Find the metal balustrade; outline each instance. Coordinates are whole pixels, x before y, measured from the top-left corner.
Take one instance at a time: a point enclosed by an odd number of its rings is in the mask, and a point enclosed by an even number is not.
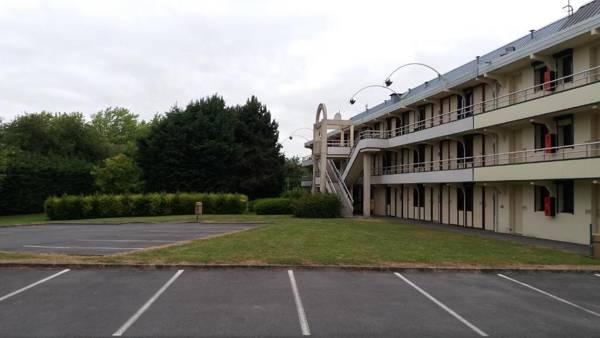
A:
[[[586,143],[562,146],[518,151],[458,158],[406,164],[376,168],[372,169],[372,175],[376,176],[412,173],[443,171],[506,165],[535,163],[549,161],[557,161],[586,158],[600,157],[600,141],[596,141]]]
[[[580,87],[600,81],[600,66],[550,81],[488,100],[452,111],[437,115],[389,130],[365,130],[358,133],[358,139],[370,139],[374,138],[381,139],[391,138],[419,131],[459,120],[476,115],[491,112],[498,109],[544,97],[566,90]]]

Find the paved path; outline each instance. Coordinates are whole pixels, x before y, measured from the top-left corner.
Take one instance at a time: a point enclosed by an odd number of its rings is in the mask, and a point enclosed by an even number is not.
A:
[[[206,336],[277,337],[323,336],[352,337],[382,336],[387,337],[479,337],[487,335],[501,337],[591,337],[600,335],[600,275],[577,273],[510,273],[502,274],[431,272],[355,272],[341,271],[232,269],[228,270],[183,270],[89,269],[77,270],[0,268],[0,337],[128,336],[155,337]]]
[[[180,241],[222,234],[249,228],[256,225],[232,224],[180,223],[134,223],[130,224],[105,224],[50,224],[30,226],[6,227],[0,227],[0,251],[34,252],[39,253],[59,253],[89,255],[105,255],[122,252],[132,251],[154,246],[158,246]]]
[[[417,225],[433,229],[438,229],[483,237],[515,242],[522,244],[532,245],[581,254],[590,254],[590,249],[589,245],[585,245],[559,241],[531,237],[505,233],[496,232],[489,230],[484,230],[477,228],[459,226],[422,221],[401,219],[394,217],[377,217],[383,220],[406,224],[417,224]]]

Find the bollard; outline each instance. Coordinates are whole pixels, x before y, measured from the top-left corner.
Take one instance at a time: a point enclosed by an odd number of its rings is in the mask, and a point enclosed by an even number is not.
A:
[[[596,233],[592,235],[592,248],[593,258],[600,258],[600,233]]]
[[[196,202],[195,207],[196,222],[199,222],[199,216],[201,216],[203,211],[203,203],[201,202]]]

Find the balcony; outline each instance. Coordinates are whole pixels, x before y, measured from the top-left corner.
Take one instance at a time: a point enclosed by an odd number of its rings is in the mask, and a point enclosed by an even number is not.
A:
[[[476,160],[474,177],[475,181],[506,181],[529,180],[571,179],[594,178],[600,177],[600,141],[559,147],[547,148],[536,150],[528,150],[484,156]]]
[[[327,144],[328,148],[327,153],[328,157],[340,157],[344,158],[348,157],[352,148],[350,144],[349,140],[344,140],[343,142],[339,140],[328,140]]]
[[[301,178],[301,187],[312,187],[312,175],[306,175]]]
[[[313,164],[313,162],[312,155],[307,155],[309,156],[304,156],[301,160],[301,166],[305,167],[312,166]]]
[[[440,183],[477,181],[481,182],[533,180],[596,178],[600,177],[600,141],[564,146],[486,155],[426,162],[405,164],[378,168],[372,171],[374,184]]]
[[[600,100],[600,67],[596,67],[581,72],[551,81],[480,103],[475,110],[475,118],[474,125],[475,129],[483,128],[518,120],[527,119],[541,115],[565,110],[596,103]]]

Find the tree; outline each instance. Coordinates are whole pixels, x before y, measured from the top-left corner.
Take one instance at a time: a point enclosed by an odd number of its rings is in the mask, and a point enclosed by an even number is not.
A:
[[[75,158],[93,162],[101,161],[106,155],[106,144],[95,130],[85,120],[81,113],[68,113],[53,114],[45,112],[19,116],[3,127],[3,140],[6,145],[22,152],[54,158]]]
[[[190,102],[183,110],[178,107],[172,108],[162,119],[156,119],[150,128],[147,136],[140,139],[138,143],[138,150],[137,161],[143,172],[146,190],[171,192],[180,191],[224,192],[236,192],[235,173],[237,146],[234,142],[233,128],[234,124],[232,111],[226,108],[223,98],[217,95]]]
[[[98,133],[85,122],[81,113],[61,114],[42,113],[21,115],[10,122],[2,125],[0,129],[0,145],[2,149],[0,157],[5,178],[0,187],[0,214],[7,214],[41,212],[44,200],[51,195],[92,193],[93,189],[93,181],[90,175],[91,167],[105,157],[106,147]]]
[[[303,175],[307,174],[305,169],[301,166],[301,162],[299,156],[293,156],[285,159],[284,172],[284,190],[287,191],[293,190],[301,187],[302,177]]]
[[[235,114],[235,140],[239,147],[239,151],[235,165],[235,175],[239,192],[247,195],[251,198],[259,198],[279,195],[283,185],[283,168],[285,159],[281,152],[281,146],[278,142],[279,135],[277,122],[273,120],[269,110],[253,95],[243,106],[236,106],[233,110]]]
[[[136,140],[144,133],[146,124],[144,121],[138,122],[138,115],[131,113],[128,109],[117,107],[113,108],[111,107],[92,115],[91,125],[104,139],[110,146],[109,153],[114,154],[123,153],[133,155],[136,150]]]
[[[100,192],[110,194],[136,193],[141,191],[142,187],[141,176],[141,172],[133,160],[124,154],[119,154],[115,156],[104,160],[102,165],[93,167],[91,173],[95,185]]]

